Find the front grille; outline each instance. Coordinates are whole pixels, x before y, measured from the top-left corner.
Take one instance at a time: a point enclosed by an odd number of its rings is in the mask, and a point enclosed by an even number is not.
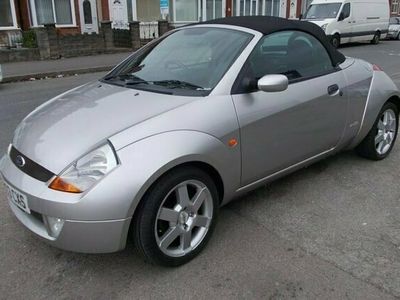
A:
[[[12,146],[9,153],[10,158],[14,164],[15,166],[28,175],[40,181],[45,182],[46,182],[52,178],[55,174],[41,166],[27,157],[16,149],[14,146]],[[22,165],[21,162],[21,158],[24,163]]]

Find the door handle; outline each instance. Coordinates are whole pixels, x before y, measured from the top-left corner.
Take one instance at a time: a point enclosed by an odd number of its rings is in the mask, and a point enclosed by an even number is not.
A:
[[[327,88],[328,95],[332,96],[336,96],[338,94],[342,94],[340,90],[338,85],[336,84],[332,85]]]

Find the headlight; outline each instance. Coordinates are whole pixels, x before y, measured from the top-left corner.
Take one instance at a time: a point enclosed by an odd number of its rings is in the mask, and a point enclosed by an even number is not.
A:
[[[321,26],[321,28],[324,32],[325,30],[326,32],[326,30],[328,23],[324,24]]]
[[[117,166],[118,164],[117,158],[111,145],[108,143],[100,147],[85,155],[73,163],[50,183],[49,188],[56,190],[73,193],[81,193],[90,188],[103,177]]]

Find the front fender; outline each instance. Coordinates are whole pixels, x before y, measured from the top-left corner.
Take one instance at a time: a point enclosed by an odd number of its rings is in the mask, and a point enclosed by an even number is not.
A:
[[[124,182],[121,188],[130,192],[128,194],[132,202],[126,217],[132,216],[138,204],[145,193],[148,189],[158,178],[169,170],[181,164],[191,162],[203,162],[215,168],[220,175],[222,179],[224,187],[224,199],[229,199],[240,185],[240,152],[239,147],[229,147],[213,136],[199,131],[191,131],[182,130],[178,131],[171,131],[154,135],[129,145],[117,151],[118,156],[121,162],[121,167],[123,170]]]
[[[367,135],[373,126],[379,113],[383,106],[391,97],[396,96],[400,98],[400,94],[398,88],[391,79],[385,72],[379,71],[375,71],[373,77],[368,97],[365,106],[360,128],[357,134],[351,143],[349,148],[353,148],[359,144]]]

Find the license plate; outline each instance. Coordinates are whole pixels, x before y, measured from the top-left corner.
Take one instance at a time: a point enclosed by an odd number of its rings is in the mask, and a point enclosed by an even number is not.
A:
[[[25,195],[13,188],[7,184],[5,184],[7,193],[7,196],[8,200],[12,202],[16,205],[21,209],[26,212],[30,214],[30,210],[28,204],[27,198],[26,195]]]

